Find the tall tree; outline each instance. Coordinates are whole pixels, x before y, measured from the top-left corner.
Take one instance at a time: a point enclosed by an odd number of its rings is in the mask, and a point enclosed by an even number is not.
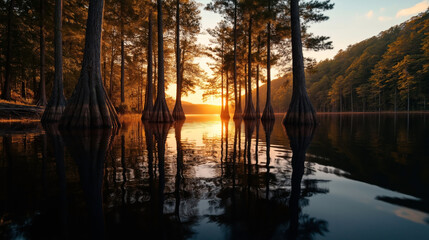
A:
[[[100,52],[101,50],[101,36],[103,17],[104,0],[90,0],[89,4],[85,42],[84,54],[82,64],[81,74],[75,89],[70,99],[67,104],[59,124],[64,128],[114,128],[120,126],[119,118],[113,106],[104,89],[101,74]]]
[[[149,120],[151,115],[153,111],[153,89],[152,85],[153,79],[153,69],[152,62],[153,58],[152,54],[153,48],[152,40],[153,42],[152,21],[152,10],[149,14],[148,29],[148,38],[147,59],[147,80],[145,98],[145,104],[144,109],[142,115],[142,120]]]
[[[293,90],[291,102],[288,111],[283,120],[283,124],[288,125],[313,125],[317,124],[316,114],[308,96],[305,83],[304,60],[303,56],[301,34],[299,0],[291,0],[290,3],[291,25],[292,46],[293,76]]]
[[[45,77],[45,43],[44,22],[44,17],[45,13],[44,4],[45,1],[41,0],[40,3],[40,20],[39,18],[40,24],[40,78],[38,94],[37,96],[36,103],[37,106],[46,106],[47,104],[46,96]]]
[[[186,118],[182,107],[181,98],[182,91],[181,60],[180,35],[180,0],[176,0],[176,77],[177,81],[176,92],[176,102],[173,111],[173,118],[176,120],[182,120]]]
[[[261,119],[261,120],[266,121],[271,121],[275,119],[274,111],[271,102],[271,0],[268,0],[268,15],[269,17],[267,25],[267,44],[266,42],[267,48],[267,84],[266,101],[263,113]]]
[[[241,100],[241,95],[237,97],[237,0],[234,0],[234,56],[233,73],[234,85],[235,99],[234,103],[235,105],[235,109],[233,119],[241,119],[242,115],[241,105],[241,101],[240,101],[239,105],[237,101],[239,97]],[[241,93],[241,88],[240,91]]]
[[[247,74],[248,72],[247,81],[247,89],[245,107],[246,105],[245,110],[243,114],[243,118],[245,119],[252,120],[256,118],[256,114],[252,98],[252,86],[251,82],[252,74],[252,14],[249,14],[249,18],[248,41],[248,63]]]
[[[5,75],[5,80],[3,85],[1,98],[7,100],[11,100],[11,50],[12,40],[11,36],[12,32],[11,30],[12,24],[12,19],[14,15],[13,10],[14,12],[14,0],[9,0],[8,9],[7,25],[6,38],[6,54]]]
[[[45,109],[44,113],[42,117],[42,122],[54,122],[59,121],[66,105],[66,101],[64,96],[63,85],[62,46],[62,16],[63,0],[55,0],[55,31],[54,35],[55,55],[55,69],[54,84],[51,96],[49,101]]]
[[[121,104],[124,104],[125,102],[125,78],[125,48],[124,29],[124,6],[124,0],[120,0],[120,30],[121,50],[121,77],[120,81],[121,85]]]
[[[158,16],[157,14],[158,32],[158,73],[157,96],[154,107],[153,113],[150,120],[152,122],[173,122],[174,120],[168,108],[165,98],[165,89],[164,66],[164,55],[163,40],[164,42],[163,33],[163,23],[162,4],[162,0],[157,0],[157,8]]]

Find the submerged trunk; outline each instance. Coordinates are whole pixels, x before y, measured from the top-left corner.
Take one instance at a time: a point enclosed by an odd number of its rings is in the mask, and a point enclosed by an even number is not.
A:
[[[38,93],[36,104],[38,106],[46,106],[47,104],[46,96],[45,83],[45,46],[44,25],[44,1],[40,1],[40,79]]]
[[[144,109],[142,115],[142,120],[149,120],[151,115],[153,111],[153,90],[152,83],[153,82],[152,75],[153,77],[152,58],[153,60],[152,51],[153,46],[152,43],[153,38],[152,35],[153,35],[152,28],[152,12],[150,12],[149,17],[148,35],[147,64],[147,81],[145,97],[145,104]]]
[[[182,107],[181,98],[182,86],[181,63],[181,59],[180,38],[180,0],[176,0],[176,75],[177,79],[176,96],[176,101],[175,106],[173,110],[173,118],[176,120],[182,120],[186,118]]]
[[[165,97],[164,61],[163,38],[163,29],[162,6],[162,0],[157,0],[158,24],[158,74],[157,72],[158,78],[158,83],[157,96],[154,107],[152,115],[150,121],[153,122],[173,122],[173,118],[168,108]]]
[[[299,9],[299,0],[291,0],[291,19],[292,47],[293,69],[293,88],[292,99],[287,113],[283,121],[284,124],[295,125],[313,125],[317,124],[316,113],[311,103],[306,90],[305,81],[304,62],[302,49],[301,32]]]
[[[56,0],[55,5],[55,31],[54,35],[55,53],[55,73],[54,84],[51,95],[50,99],[42,117],[42,122],[55,122],[59,121],[66,105],[66,101],[64,96],[63,87],[62,52],[62,12],[63,0]]]
[[[11,38],[11,28],[12,24],[13,10],[14,0],[10,0],[8,8],[7,33],[6,31],[6,53],[5,74],[5,79],[2,90],[1,98],[5,100],[11,100],[11,43],[12,45]]]
[[[234,0],[234,64],[233,69],[234,67],[234,73],[233,77],[234,79],[235,99],[235,109],[233,119],[240,119],[242,118],[241,101],[241,90],[240,88],[240,93],[238,97],[237,94],[237,0]],[[241,87],[241,83],[240,86]]]
[[[275,120],[275,117],[273,108],[271,104],[271,64],[270,60],[271,54],[270,55],[271,41],[271,22],[269,21],[267,25],[267,77],[267,85],[266,102],[263,113],[261,119],[263,121],[271,121]],[[270,15],[271,13],[271,0],[269,0],[268,3],[268,8]]]
[[[100,57],[101,35],[103,16],[103,10],[104,0],[91,0],[89,4],[84,53],[80,77],[71,98],[67,104],[59,124],[64,128],[112,128],[119,127],[120,123],[116,112],[103,86],[100,68],[101,68]]]

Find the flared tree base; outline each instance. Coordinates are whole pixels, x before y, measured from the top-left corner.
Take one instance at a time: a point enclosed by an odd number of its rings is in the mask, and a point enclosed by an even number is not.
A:
[[[230,117],[229,110],[224,110],[221,114],[221,118],[224,119],[230,119]]]
[[[261,121],[273,121],[275,120],[275,116],[274,111],[271,104],[267,104],[264,109],[261,119]]]
[[[45,109],[45,110],[42,116],[41,121],[43,123],[52,123],[60,121],[61,118],[65,108],[65,103],[61,104],[53,106],[48,105]]]
[[[289,109],[283,120],[283,125],[292,125],[296,126],[311,125],[317,125],[317,119],[316,114],[312,105],[307,95],[301,95],[296,97],[292,97],[292,100],[290,104]]]
[[[257,119],[257,115],[256,114],[255,109],[252,102],[249,102],[246,108],[245,109],[245,110],[242,117],[243,117],[244,120],[253,120]]]
[[[151,122],[162,123],[170,123],[174,121],[174,120],[168,108],[165,98],[157,98],[154,105],[153,112],[151,116],[149,121]]]
[[[51,96],[51,98],[47,105],[41,119],[42,124],[43,123],[51,123],[58,122],[61,118],[66,106],[66,101],[61,91],[59,94],[58,92],[56,96]]]
[[[120,122],[117,114],[101,83],[101,76],[97,77],[98,74],[94,73],[90,73],[88,74],[82,74],[81,78],[78,83],[72,96],[65,107],[63,114],[59,122],[59,127],[68,129],[73,128],[120,128]]]
[[[237,107],[239,108],[236,108],[233,116],[233,119],[237,120],[238,119],[242,119],[242,112],[241,107]]]
[[[151,116],[153,113],[153,108],[149,110],[147,109],[145,109],[143,110],[141,120],[144,121],[149,121]]]
[[[175,107],[174,107],[172,115],[174,120],[177,121],[183,120],[186,119],[185,112],[184,114],[183,108],[181,103],[176,102]]]

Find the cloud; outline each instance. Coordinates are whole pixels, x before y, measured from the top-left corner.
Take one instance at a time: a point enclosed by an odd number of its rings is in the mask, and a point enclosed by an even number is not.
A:
[[[373,9],[372,11],[371,9],[366,15],[367,18],[370,19],[373,17],[374,13]]]
[[[421,12],[425,11],[429,6],[429,1],[427,0],[425,0],[409,8],[402,9],[397,12],[396,16],[397,18],[409,16],[414,15]]]
[[[392,18],[393,17],[384,16],[380,16],[379,15],[378,20],[382,22],[391,20]]]

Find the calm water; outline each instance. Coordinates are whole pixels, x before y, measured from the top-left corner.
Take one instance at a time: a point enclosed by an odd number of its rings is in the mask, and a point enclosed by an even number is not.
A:
[[[280,117],[274,125],[251,122],[221,122],[217,116],[188,116],[186,122],[169,125],[144,125],[138,118],[125,121],[120,131],[60,132],[54,127],[44,128],[37,123],[0,125],[0,236],[6,239],[126,239],[136,236],[146,239],[429,239],[429,115],[368,115],[320,115],[320,125],[315,129],[283,129]]]

